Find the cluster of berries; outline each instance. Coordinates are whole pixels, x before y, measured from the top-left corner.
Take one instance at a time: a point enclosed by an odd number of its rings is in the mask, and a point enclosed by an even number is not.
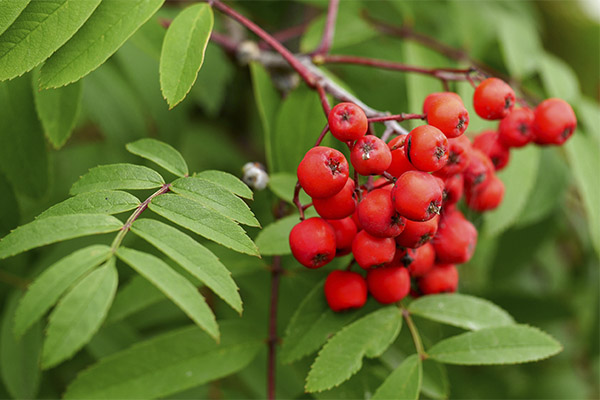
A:
[[[351,164],[357,173],[364,176],[383,175],[374,181],[370,177],[364,185],[357,186],[358,182],[349,178],[349,165],[341,151],[318,145],[307,152],[297,169],[299,184],[312,199],[316,212],[321,216],[300,221],[292,230],[289,239],[293,256],[307,268],[320,268],[335,257],[352,253],[357,264],[367,272],[366,279],[359,273],[348,270],[336,270],[330,273],[325,282],[325,295],[330,308],[336,311],[362,307],[369,293],[382,304],[396,303],[410,293],[414,296],[456,291],[458,284],[458,272],[455,265],[467,262],[473,254],[477,240],[477,230],[455,205],[464,195],[466,207],[479,212],[495,209],[504,196],[504,184],[494,173],[508,164],[510,147],[521,147],[530,142],[546,145],[564,143],[576,128],[576,118],[570,106],[560,99],[548,99],[539,104],[533,111],[527,108],[515,108],[515,94],[509,85],[497,78],[488,78],[475,89],[473,104],[478,116],[488,120],[500,120],[498,131],[486,131],[477,136],[472,143],[464,133],[469,123],[469,115],[460,97],[450,92],[430,94],[424,101],[423,112],[428,124],[416,127],[408,135],[395,137],[387,144],[375,135],[367,135],[368,120],[363,110],[351,102],[335,105],[328,117],[329,128],[333,136],[349,145]]]

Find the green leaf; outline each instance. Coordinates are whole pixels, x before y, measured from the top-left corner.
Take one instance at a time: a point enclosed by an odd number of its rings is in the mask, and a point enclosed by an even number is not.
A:
[[[47,335],[44,345],[42,359],[42,367],[46,369],[56,365],[69,358],[86,344],[100,327],[106,316],[116,292],[118,281],[118,275],[115,265],[115,259],[113,257],[101,267],[90,273],[62,298],[50,316],[47,331]]]
[[[95,267],[107,260],[110,255],[110,247],[102,245],[93,245],[77,251],[57,261],[40,274],[30,286],[20,301],[16,314],[14,329],[16,336],[21,336],[52,307],[69,287]]]
[[[79,1],[65,0],[55,1],[32,1],[26,7],[0,37],[0,80],[12,79],[29,71],[46,59],[75,34],[100,3],[100,0]]]
[[[218,345],[199,329],[195,327],[188,327],[167,333],[135,345],[130,348],[104,359],[81,373],[67,389],[64,397],[68,399],[97,399],[116,398],[125,399],[138,398],[151,399],[168,397],[183,390],[203,384],[234,373],[246,367],[264,346],[261,336],[254,332],[253,327],[237,321],[226,321],[221,323],[222,333],[222,342]]]
[[[122,189],[148,189],[157,188],[165,184],[164,180],[160,174],[149,168],[137,165],[123,163],[93,167],[73,185],[70,191],[72,195],[88,192],[96,191]]]
[[[88,235],[112,232],[120,229],[123,225],[119,220],[114,217],[100,214],[86,214],[82,215],[72,215],[49,217],[33,221],[19,227],[3,238],[0,242],[0,259],[6,258],[34,248],[57,242]]]
[[[231,91],[230,85],[235,75],[235,66],[231,61],[225,51],[216,44],[209,41],[206,51],[203,65],[199,72],[195,83],[190,92],[190,96],[193,98],[194,102],[198,103],[210,118],[216,118],[223,106],[228,95]]]
[[[134,209],[140,205],[140,201],[135,196],[123,191],[116,191],[106,190],[108,191],[88,192],[77,195],[66,200],[51,207],[35,218],[40,219],[52,216],[56,216],[78,214],[117,214]]]
[[[238,288],[230,273],[214,254],[192,238],[175,228],[155,220],[145,219],[139,219],[133,224],[131,230],[136,234],[150,243],[176,262],[188,272],[201,281],[238,312],[242,313],[242,301],[238,292]]]
[[[489,328],[473,332],[469,332],[446,339],[433,346],[427,353],[429,357],[437,361],[449,364],[466,365],[479,365],[512,364],[542,360],[558,353],[562,350],[562,346],[552,337],[536,328],[524,325],[513,325],[509,326]]]
[[[411,303],[408,308],[410,313],[424,318],[470,330],[478,330],[491,327],[515,324],[513,318],[504,310],[489,301],[479,298],[471,296],[459,294],[439,294],[419,298]]]
[[[293,200],[296,182],[297,182],[297,178],[295,174],[287,173],[274,173],[269,176],[269,181],[268,185],[272,192],[282,199],[293,205]],[[303,204],[307,204],[311,202],[310,198],[302,189],[300,192],[300,202]]]
[[[32,0],[0,0],[0,34],[2,34],[16,19],[29,3]]]
[[[178,195],[172,194],[164,194],[153,199],[149,206],[151,210],[164,217],[210,240],[214,241],[227,247],[242,253],[259,256],[259,254],[255,244],[250,239],[242,228],[233,221],[194,201]]]
[[[18,226],[20,219],[20,215],[18,203],[14,189],[6,179],[0,170],[0,189],[3,194],[0,198],[0,235],[3,236],[9,233],[10,231]]]
[[[377,390],[371,399],[375,400],[380,399],[418,399],[421,386],[423,373],[421,360],[417,354],[413,354],[405,359],[386,379]]]
[[[449,398],[449,385],[447,373],[445,365],[429,359],[424,361],[422,364],[423,374],[421,389],[422,393],[429,398],[444,400]]]
[[[545,90],[549,97],[558,97],[572,104],[577,103],[580,97],[580,89],[578,80],[576,75],[572,68],[565,62],[559,58],[548,53],[544,53],[540,65],[540,74]]]
[[[155,256],[135,250],[122,247],[117,250],[117,256],[153,284],[184,311],[197,325],[203,329],[216,340],[218,341],[219,337],[219,328],[212,312],[201,295],[193,284],[176,272],[164,262]]]
[[[170,25],[164,38],[160,61],[160,80],[162,92],[171,109],[184,99],[196,80],[198,72],[203,64],[205,51],[213,28],[213,13],[210,4],[197,4],[187,8],[180,12]]]
[[[241,199],[222,187],[207,180],[196,177],[180,178],[173,182],[171,188],[172,191],[197,202],[216,211],[225,216],[245,225],[256,227],[260,227],[260,224],[246,203]]]
[[[291,254],[291,251],[289,243],[289,235],[293,227],[300,222],[299,215],[294,214],[275,221],[260,231],[256,238],[256,244],[258,247],[261,255],[282,255]]]
[[[44,88],[59,87],[78,80],[94,70],[101,65],[115,52],[121,47],[126,40],[162,6],[164,0],[134,0],[130,1],[112,0],[104,0],[84,25],[70,40],[48,59],[41,69],[40,86]]]
[[[147,159],[153,162],[174,174],[181,177],[188,175],[188,167],[183,157],[178,151],[168,144],[155,139],[145,138],[132,143],[127,144],[126,147],[128,151],[134,154]]]
[[[265,153],[268,170],[273,170],[274,166],[272,144],[272,139],[275,120],[280,101],[280,96],[277,90],[274,86],[266,69],[259,62],[251,62],[249,66],[251,75],[254,95],[264,133]]]
[[[360,319],[345,327],[329,340],[319,353],[309,372],[306,383],[306,392],[317,392],[326,390],[338,385],[348,379],[362,367],[362,361],[363,357],[375,358],[381,355],[396,338],[400,331],[402,320],[401,313],[397,307],[389,306],[374,312]]]
[[[500,206],[496,209],[487,213],[485,217],[484,233],[490,236],[496,236],[504,231],[515,223],[525,207],[535,183],[535,179],[537,175],[540,158],[540,150],[534,146],[530,146],[511,152],[511,158],[510,162],[506,168],[498,173],[498,177],[502,180],[505,186],[505,193],[504,198]]]
[[[36,109],[46,135],[48,139],[56,149],[61,148],[71,135],[79,113],[82,96],[82,86],[81,81],[61,88],[44,90],[34,89],[34,93]]]
[[[506,66],[511,75],[517,78],[522,78],[534,72],[539,66],[539,62],[541,55],[542,47],[539,40],[539,34],[536,32],[535,27],[529,20],[515,13],[497,12],[494,19],[498,30],[498,37],[504,60]]]
[[[206,170],[194,175],[197,177],[204,179],[221,186],[240,197],[248,199],[253,199],[253,192],[246,184],[234,175],[222,171],[212,170]]]
[[[146,308],[166,298],[162,292],[146,279],[142,276],[136,275],[125,285],[117,292],[112,306],[107,317],[107,323],[113,323],[122,320],[133,314]]]

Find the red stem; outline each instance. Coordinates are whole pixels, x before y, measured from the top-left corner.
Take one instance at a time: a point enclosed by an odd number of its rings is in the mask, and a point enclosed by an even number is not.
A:
[[[299,195],[301,187],[299,182],[297,181],[295,188],[293,202],[294,204],[297,208],[299,212],[301,222],[305,219],[304,211],[304,208],[301,203],[299,199]]]
[[[280,42],[285,42],[301,35],[305,32],[308,25],[308,22],[299,25],[288,28],[277,32],[272,34],[272,37]],[[264,49],[269,46],[262,40],[259,44],[259,48]]]
[[[339,4],[339,0],[330,0],[329,3],[327,16],[322,38],[320,43],[316,50],[314,51],[313,55],[323,55],[328,53],[332,45],[335,31],[336,20],[338,12]]]
[[[326,134],[329,130],[329,126],[330,125],[326,124],[319,136],[313,147],[319,146],[324,138]]]
[[[370,123],[375,122],[381,122],[394,120],[399,122],[407,120],[418,119],[424,120],[426,118],[426,114],[414,114],[402,113],[402,114],[377,117],[369,118],[368,120]]]
[[[327,95],[324,88],[320,85],[316,85],[316,88],[318,92],[321,104],[325,114],[325,116],[327,119],[331,110],[331,107],[327,98]]]

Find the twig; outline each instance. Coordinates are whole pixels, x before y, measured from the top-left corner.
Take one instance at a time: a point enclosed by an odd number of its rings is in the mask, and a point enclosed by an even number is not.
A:
[[[330,125],[326,124],[316,141],[313,147],[316,147],[320,145],[326,134],[329,130],[329,126]]]
[[[330,0],[329,3],[327,16],[322,38],[320,43],[316,50],[312,53],[315,55],[323,55],[328,53],[332,45],[335,32],[335,28],[336,20],[338,12],[339,4],[339,0]]]
[[[318,92],[321,104],[325,114],[326,119],[328,118],[329,114],[331,111],[331,107],[327,98],[327,95],[324,88],[320,85],[317,85],[316,88]]]
[[[299,213],[299,217],[302,222],[305,218],[304,212],[304,208],[299,199],[299,195],[301,187],[299,181],[297,181],[295,187],[293,201],[294,204],[297,208]]]
[[[396,121],[401,122],[401,121],[417,119],[424,120],[427,116],[424,114],[413,114],[403,113],[401,114],[384,116],[380,117],[375,117],[367,119],[370,123],[375,122]]]

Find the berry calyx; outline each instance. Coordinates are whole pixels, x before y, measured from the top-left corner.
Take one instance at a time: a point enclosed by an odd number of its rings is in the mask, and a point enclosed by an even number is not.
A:
[[[486,130],[476,136],[473,143],[473,147],[480,150],[488,156],[494,165],[495,170],[501,170],[508,164],[510,157],[510,153],[509,148],[504,145],[499,139],[498,133],[492,130]]]
[[[501,119],[507,116],[514,106],[516,97],[512,88],[505,82],[500,79],[492,77],[485,80],[478,85],[474,92],[473,103],[476,113],[482,118],[488,120],[494,120]]]
[[[548,144],[561,145],[572,135],[576,128],[577,122],[575,114],[570,105],[561,99],[555,98],[551,98],[540,103],[534,110],[534,120],[532,128],[534,133],[534,139],[537,144]]]
[[[405,152],[409,162],[421,171],[430,172],[436,171],[442,168],[446,163],[448,159],[448,140],[444,134],[438,129],[432,126],[423,125],[415,128],[410,132],[405,141]]]
[[[384,189],[375,189],[367,194],[367,195],[358,206],[358,217],[362,226],[365,231],[374,236],[381,237],[394,237],[399,235],[405,227],[406,219],[399,215],[392,202],[390,190]]]
[[[455,292],[458,287],[458,272],[454,264],[441,264],[440,265],[436,265],[427,273],[418,280],[418,285],[421,292],[426,295],[432,294],[447,293]]]
[[[320,216],[326,219],[341,219],[350,216],[355,211],[356,203],[354,196],[355,183],[352,179],[348,179],[341,191],[331,197],[323,198],[313,198],[313,204],[315,209]]]
[[[399,214],[408,219],[414,221],[426,221],[440,213],[442,202],[442,190],[436,178],[430,174],[420,171],[408,171],[398,178],[391,193],[394,205]]]
[[[297,174],[300,184],[306,193],[313,198],[325,198],[330,197],[340,192],[348,180],[349,172],[349,167],[347,161],[342,153],[335,149],[323,146],[317,146],[308,151],[298,166],[297,170]]]
[[[382,238],[373,236],[363,230],[357,233],[352,245],[352,252],[356,261],[362,269],[367,269],[388,263],[393,260],[396,249],[396,246],[393,238]]]
[[[471,150],[471,143],[469,139],[466,135],[458,136],[460,137],[448,139],[449,150],[448,151],[448,160],[445,166],[436,172],[436,176],[449,176],[461,173],[466,169],[469,163],[469,154]]]
[[[325,295],[328,305],[333,311],[338,312],[350,309],[354,309],[362,307],[365,303],[367,299],[367,285],[364,278],[356,272],[335,270],[330,273],[325,281],[324,290]]]
[[[367,276],[367,284],[369,292],[379,303],[386,304],[390,304],[401,300],[408,295],[410,288],[410,277],[407,269],[403,267],[392,266],[387,267],[373,268],[368,271]]]
[[[329,128],[333,136],[343,142],[354,141],[365,135],[368,129],[368,120],[363,110],[354,103],[345,102],[337,104],[330,112],[328,118]]]
[[[454,138],[462,135],[467,129],[469,122],[469,114],[462,101],[454,98],[443,97],[437,99],[430,104],[427,114],[427,120],[428,124],[437,128],[448,138]]]
[[[313,269],[321,267],[331,261],[334,257],[336,253],[336,239],[335,232],[332,226],[322,219],[317,217],[313,217],[299,223],[292,228],[289,238],[289,242],[292,253],[296,260],[306,267]]]
[[[528,108],[515,108],[504,118],[500,122],[498,128],[500,142],[508,147],[523,147],[533,139],[533,132],[532,127],[534,119],[534,112]]]
[[[362,175],[377,175],[381,174],[389,168],[392,158],[390,150],[385,142],[379,138],[373,135],[366,135],[357,140],[351,151],[351,162],[355,170]]]
[[[351,217],[347,217],[347,218],[331,220],[325,220],[334,228],[336,247],[336,256],[340,256],[345,255],[350,253],[352,248],[352,243],[356,235],[358,230],[356,225]]]

